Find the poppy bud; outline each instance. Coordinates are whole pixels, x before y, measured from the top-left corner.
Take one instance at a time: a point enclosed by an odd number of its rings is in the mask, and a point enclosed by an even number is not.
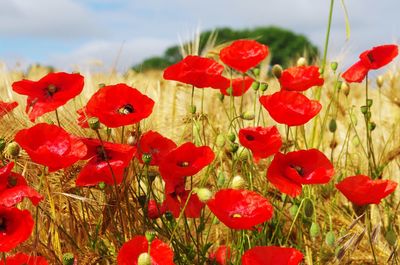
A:
[[[245,180],[241,177],[241,176],[237,175],[232,179],[231,188],[236,189],[241,189],[245,188],[246,184]]]
[[[350,92],[350,88],[348,84],[346,82],[342,82],[341,87],[341,89],[346,97],[348,96]]]
[[[218,97],[221,102],[223,101],[225,96],[223,95],[225,94],[220,93],[219,92]]]
[[[152,158],[151,154],[143,154],[142,156],[142,160],[145,164],[149,165],[152,159]]]
[[[333,71],[336,71],[338,66],[338,64],[335,60],[334,62],[331,62],[330,66]]]
[[[368,99],[367,102],[367,106],[370,107],[373,105],[373,100],[372,99]]]
[[[259,89],[260,83],[261,82],[255,81],[254,81],[251,86],[253,90],[257,91]]]
[[[259,68],[255,68],[252,70],[254,75],[257,76],[259,76],[260,72],[260,69]]]
[[[335,132],[337,128],[337,124],[335,119],[331,119],[329,125],[329,130],[332,134],[333,133]]]
[[[64,253],[62,257],[62,259],[63,265],[73,265],[75,260],[74,255],[73,253]]]
[[[300,57],[297,61],[297,66],[305,66],[307,63],[306,59],[304,57]]]
[[[154,230],[149,230],[145,232],[145,236],[148,242],[150,243],[155,239],[156,233]]]
[[[173,222],[174,221],[174,217],[172,213],[169,211],[168,210],[165,214],[166,219],[170,222]]]
[[[368,129],[371,131],[373,131],[376,127],[376,123],[374,122],[370,122],[368,125]]]
[[[356,136],[354,138],[353,136],[352,143],[355,147],[359,146],[360,142],[359,138]]]
[[[385,238],[390,245],[393,246],[396,244],[397,238],[395,231],[392,229],[390,229],[386,232],[385,237]]]
[[[0,152],[4,151],[4,150],[6,146],[6,142],[4,138],[1,138],[0,141]]]
[[[221,171],[218,175],[217,184],[220,188],[221,187],[224,185],[225,181],[225,176],[223,172]]]
[[[382,75],[381,75],[377,77],[376,82],[377,86],[380,88],[383,86],[384,80]]]
[[[368,112],[368,107],[366,106],[361,106],[360,109],[362,114],[366,115]]]
[[[255,117],[254,113],[250,112],[247,112],[247,111],[243,113],[239,116],[243,119],[246,120],[253,120]]]
[[[236,153],[239,147],[240,146],[236,143],[230,143],[227,148],[228,151],[232,153]]]
[[[325,238],[325,242],[328,246],[333,247],[335,246],[335,235],[333,231],[329,231],[326,235]]]
[[[265,82],[261,83],[260,82],[260,86],[259,89],[263,92],[265,92],[268,88],[268,83],[263,83]]]
[[[209,189],[205,188],[199,188],[196,193],[198,197],[201,202],[205,203],[212,198],[213,194],[212,193]]]
[[[190,106],[189,111],[191,114],[195,114],[196,112],[196,106],[194,105],[192,106]]]
[[[98,119],[99,118],[93,117],[92,117],[88,119],[88,124],[90,128],[94,130],[98,130],[100,127],[100,123]]]
[[[243,161],[247,160],[249,156],[249,152],[247,148],[241,147],[239,147],[238,152],[238,159],[242,161]]]
[[[141,253],[138,258],[137,264],[140,265],[151,265],[152,261],[151,263],[151,257],[148,253],[144,252],[145,253]]]
[[[275,64],[272,68],[272,72],[275,77],[279,79],[281,77],[283,69],[282,69],[281,65],[277,64]]]
[[[216,138],[216,146],[222,148],[225,144],[225,137],[221,134],[219,134]]]
[[[318,224],[313,222],[311,225],[310,230],[310,234],[311,238],[315,239],[320,233],[320,228]]]
[[[106,86],[107,85],[103,83],[99,83],[98,86],[100,88],[102,88]]]
[[[236,135],[232,132],[228,134],[227,137],[229,140],[229,141],[234,142],[236,139]]]
[[[310,218],[311,217],[313,216],[314,210],[313,202],[309,199],[306,199],[304,207],[304,212],[305,216]]]
[[[137,144],[137,138],[135,136],[131,135],[129,135],[127,139],[127,144],[133,146]]]
[[[17,157],[19,155],[20,151],[20,147],[17,142],[12,142],[7,145],[7,149],[6,152],[12,157]]]
[[[294,218],[296,215],[298,211],[299,207],[295,204],[293,204],[289,209],[289,213],[292,218]]]

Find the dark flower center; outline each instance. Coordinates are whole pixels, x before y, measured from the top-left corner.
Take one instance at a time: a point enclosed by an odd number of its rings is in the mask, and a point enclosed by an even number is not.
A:
[[[6,230],[6,221],[5,217],[0,217],[0,232],[5,232]]]
[[[370,52],[369,54],[368,52],[367,56],[370,62],[373,63],[375,60]]]
[[[304,175],[304,171],[302,167],[294,165],[290,165],[290,167],[296,170],[299,175],[303,177]]]
[[[254,136],[250,135],[246,135],[245,137],[248,141],[252,141],[256,138]]]
[[[118,110],[119,113],[123,115],[127,115],[135,112],[135,111],[134,107],[130,104],[127,104],[123,106]]]
[[[110,157],[106,152],[101,145],[96,147],[97,153],[97,157],[99,162],[102,161],[106,161],[110,159]]]
[[[53,96],[59,89],[53,84],[51,84],[47,87],[46,91],[48,95],[49,96]]]
[[[177,166],[182,167],[188,167],[189,166],[189,162],[185,161],[179,161],[178,163],[177,161]]]
[[[17,178],[13,176],[10,175],[8,178],[7,188],[11,188],[16,186],[17,184]]]

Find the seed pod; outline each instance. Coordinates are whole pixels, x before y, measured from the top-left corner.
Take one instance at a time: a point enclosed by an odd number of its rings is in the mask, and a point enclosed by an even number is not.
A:
[[[240,116],[242,119],[247,120],[253,120],[255,118],[255,114],[251,112],[245,111],[247,112],[242,113]]]
[[[219,134],[216,138],[216,146],[222,148],[225,144],[225,137],[221,134]]]
[[[368,129],[371,131],[373,131],[376,127],[376,123],[374,122],[370,122],[368,125]]]
[[[265,92],[268,88],[268,83],[262,82],[261,84],[260,82],[260,86],[259,89],[263,92]]]
[[[10,156],[15,158],[16,156],[17,158],[20,152],[20,147],[17,142],[12,142],[8,144],[6,148],[7,149],[6,151]]]
[[[368,113],[368,107],[364,105],[360,107],[361,113],[365,115]]]
[[[253,90],[257,91],[259,89],[260,83],[261,82],[255,81],[254,81],[251,86]]]
[[[151,265],[152,261],[151,260],[151,256],[146,252],[142,253],[141,253],[138,258],[137,264],[140,265]]]
[[[156,233],[154,230],[149,230],[145,232],[145,236],[148,242],[150,243],[155,239]]]
[[[75,260],[74,255],[73,253],[64,253],[62,257],[62,259],[63,265],[73,265]]]
[[[329,231],[326,235],[325,238],[325,242],[328,246],[333,247],[335,246],[335,235],[333,231]]]
[[[228,134],[227,135],[227,139],[228,137],[229,141],[234,142],[236,139],[236,135],[232,132]]]
[[[236,176],[232,179],[231,187],[234,189],[241,189],[245,188],[246,184],[245,180],[240,176],[238,175]]]
[[[320,233],[320,228],[318,224],[313,222],[311,225],[310,230],[310,234],[311,238],[315,239]]]
[[[198,197],[201,202],[205,203],[211,199],[213,195],[211,191],[209,189],[205,188],[199,188],[196,193]]]
[[[228,152],[235,153],[238,151],[239,145],[236,143],[230,143],[227,148]]]
[[[367,102],[367,106],[370,107],[373,105],[373,99],[368,99]]]
[[[329,130],[332,134],[333,133],[335,132],[337,128],[337,124],[335,119],[331,119],[329,125]]]
[[[377,86],[380,88],[383,86],[384,80],[383,76],[381,75],[377,77],[376,82]]]
[[[100,127],[100,123],[98,118],[96,117],[92,117],[90,118],[89,118],[87,122],[88,122],[89,127],[94,130],[98,130]]]
[[[295,204],[293,204],[289,209],[289,213],[292,218],[294,218],[298,211],[299,207]]]
[[[305,216],[309,218],[313,216],[314,210],[313,202],[309,199],[305,199],[307,200],[304,203],[304,212]]]

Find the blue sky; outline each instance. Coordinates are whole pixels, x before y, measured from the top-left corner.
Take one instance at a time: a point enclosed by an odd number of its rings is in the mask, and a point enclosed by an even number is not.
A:
[[[321,48],[323,44],[329,5],[330,0],[200,0],[141,0],[0,0],[0,61],[5,61],[12,69],[18,61],[23,67],[34,62],[53,65],[63,70],[79,65],[81,69],[98,68],[108,69],[114,64],[120,52],[116,67],[122,71],[149,56],[161,54],[167,46],[178,43],[180,39],[189,39],[197,29],[212,29],[216,27],[227,26],[235,28],[249,28],[257,26],[276,25],[284,27],[305,35]],[[400,36],[400,21],[398,13],[400,9],[400,0],[345,0],[351,23],[351,38],[347,42],[345,38],[345,25],[340,0],[336,0],[333,21],[329,58],[341,60],[345,55],[351,63],[360,52],[373,46],[385,43],[399,42]]]

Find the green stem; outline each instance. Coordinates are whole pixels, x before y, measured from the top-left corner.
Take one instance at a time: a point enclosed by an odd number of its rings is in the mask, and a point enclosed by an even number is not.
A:
[[[58,112],[57,109],[55,109],[55,113],[57,122],[59,127],[61,127],[61,125]]]
[[[371,209],[369,206],[369,209],[367,211],[366,222],[368,237],[371,250],[374,260],[375,265],[378,265],[376,256],[373,244],[371,235],[372,231]]]
[[[331,27],[332,19],[333,12],[334,0],[331,0],[330,5],[328,22],[325,39],[324,49],[324,53],[323,58],[321,69],[321,74],[323,74],[325,69],[327,56],[329,40]]]

